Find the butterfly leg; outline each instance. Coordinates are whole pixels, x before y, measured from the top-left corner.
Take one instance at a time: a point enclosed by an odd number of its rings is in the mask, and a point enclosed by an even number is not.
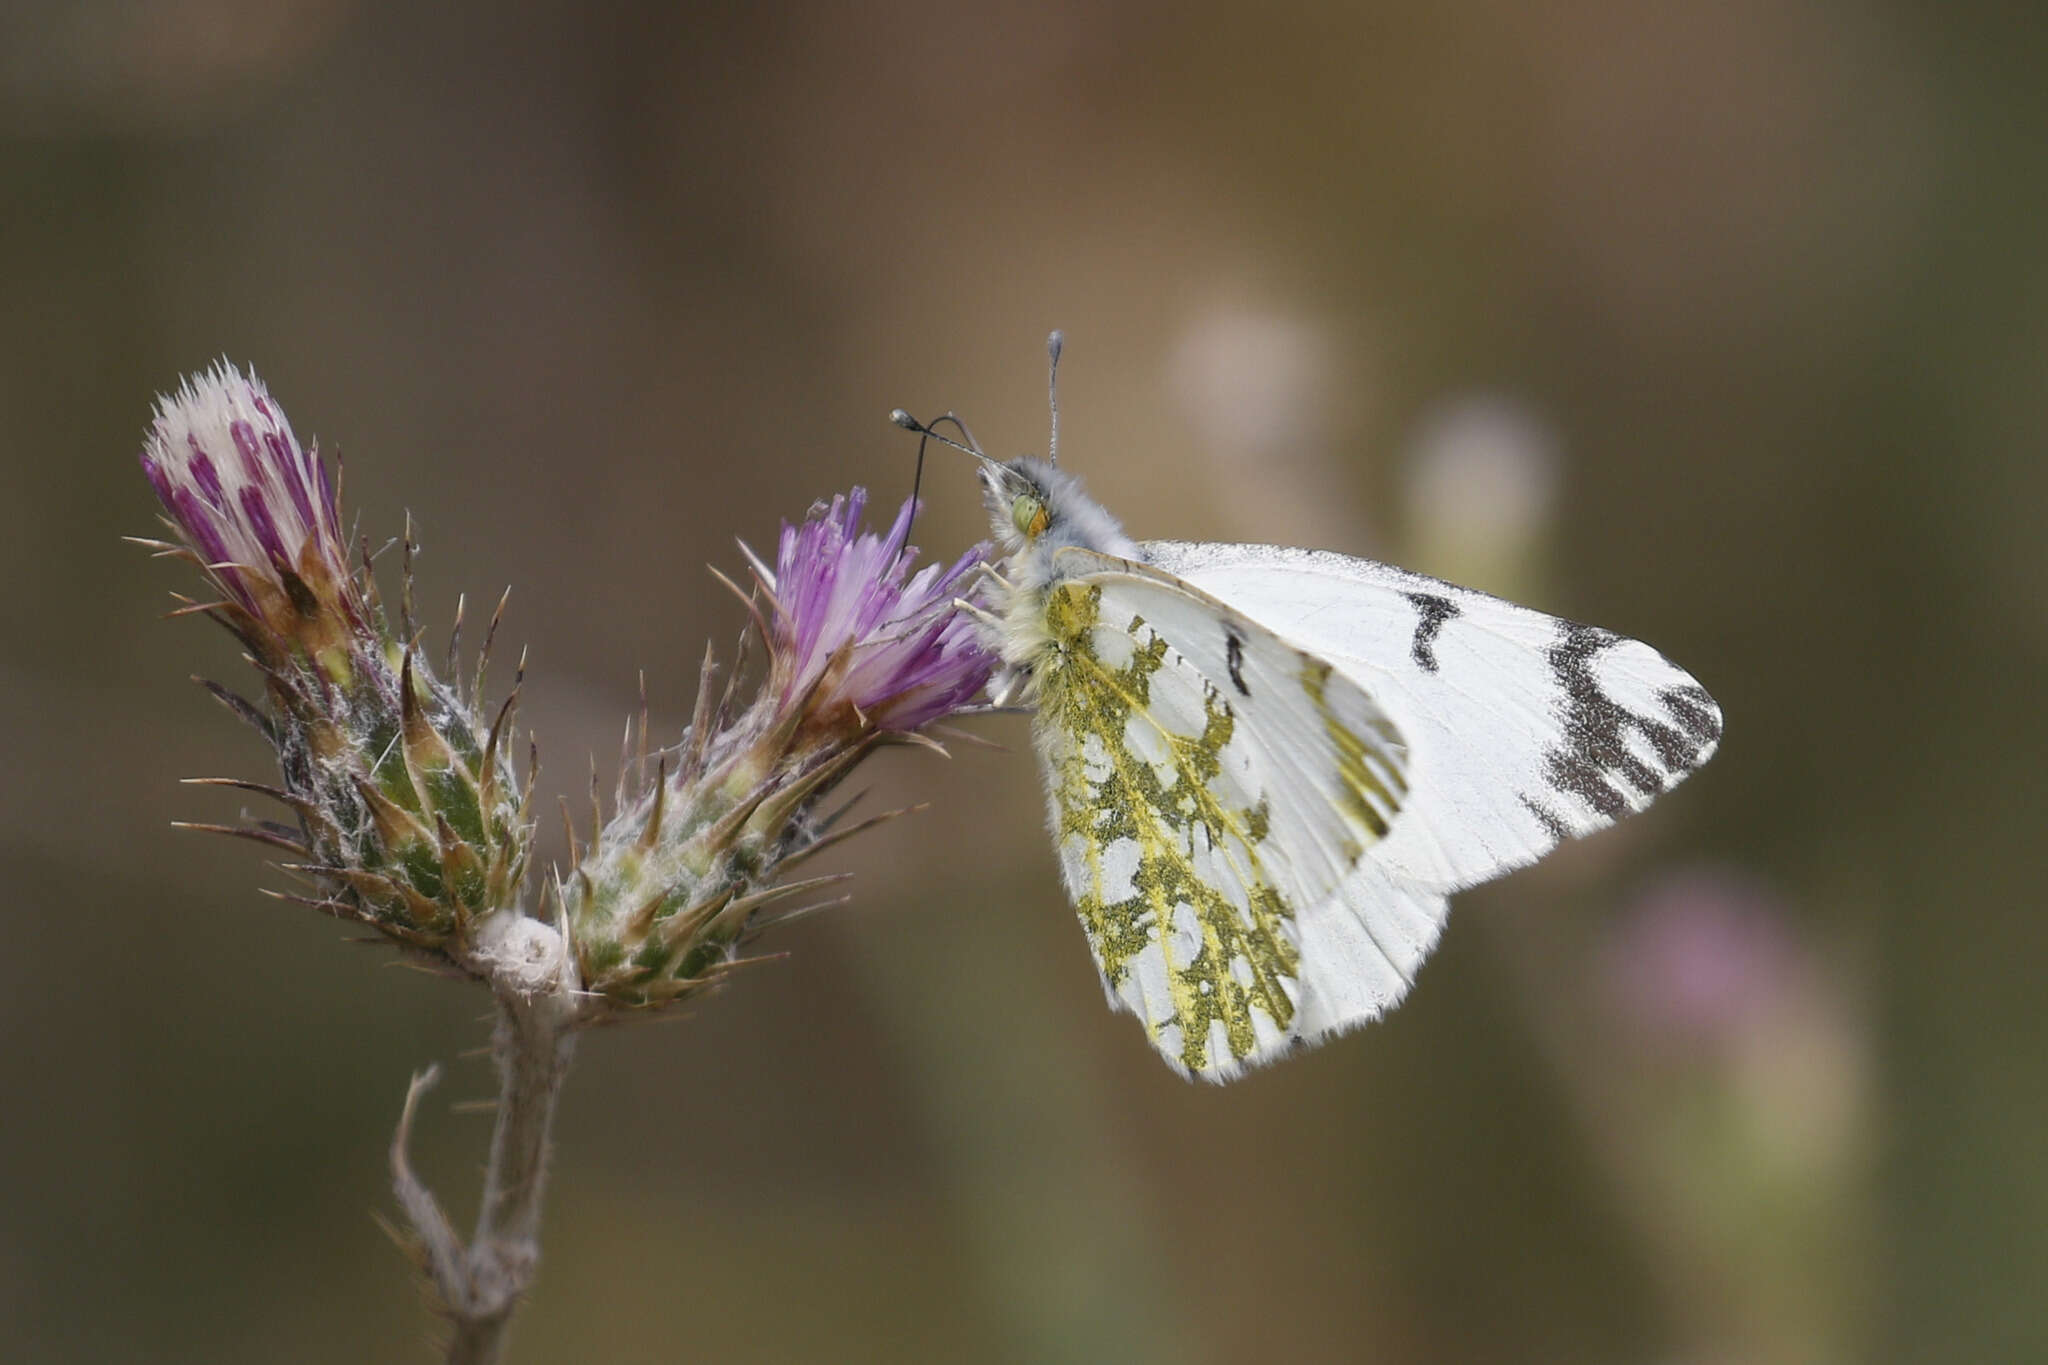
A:
[[[1010,580],[1006,579],[994,564],[983,561],[970,575],[970,586],[978,586],[985,582],[992,582],[1006,594],[1012,594],[1016,591]]]
[[[1005,667],[992,678],[987,690],[990,708],[999,710],[1009,707],[1012,698],[1020,689],[1028,674],[1023,670]]]
[[[954,609],[967,613],[985,626],[1000,631],[1004,627],[1002,618],[983,607],[964,598],[955,597],[952,602]]]

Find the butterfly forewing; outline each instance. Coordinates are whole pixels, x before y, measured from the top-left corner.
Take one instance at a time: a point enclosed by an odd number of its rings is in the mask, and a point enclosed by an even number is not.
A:
[[[1189,1072],[1220,1079],[1301,1037],[1304,924],[1397,823],[1409,791],[1405,742],[1391,718],[1344,672],[1167,574],[1091,551],[1068,548],[1046,603],[1047,644],[1036,671],[1039,745],[1045,764],[1062,869],[1113,1001],[1137,1015],[1164,1056]],[[1309,923],[1310,939],[1328,937]]]
[[[1712,756],[1722,730],[1719,708],[1690,675],[1641,642],[1534,611],[1478,592],[1366,560],[1279,547],[1151,542],[1143,547],[1149,561],[1323,658],[1368,691],[1395,721],[1409,745],[1410,793],[1402,817],[1346,889],[1348,899],[1366,901],[1389,885],[1443,892],[1485,881],[1536,859],[1562,840],[1602,828],[1669,789]]]

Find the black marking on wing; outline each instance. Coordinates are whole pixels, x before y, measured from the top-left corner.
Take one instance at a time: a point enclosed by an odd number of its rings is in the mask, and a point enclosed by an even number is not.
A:
[[[1519,798],[1522,804],[1538,821],[1555,840],[1562,841],[1570,837],[1570,828],[1559,815],[1549,807],[1525,794],[1521,794]]]
[[[1634,805],[1617,784],[1624,784],[1639,798],[1650,798],[1666,790],[1675,778],[1691,771],[1720,734],[1719,715],[1707,693],[1696,685],[1663,689],[1657,695],[1670,720],[1630,710],[1607,695],[1595,675],[1592,663],[1601,652],[1623,642],[1622,637],[1597,628],[1560,621],[1557,641],[1546,654],[1562,698],[1563,742],[1545,754],[1545,779],[1558,792],[1576,797],[1608,821],[1621,817]],[[1661,772],[1628,748],[1629,732],[1640,734],[1654,752]],[[1524,796],[1524,803],[1555,834],[1554,815]]]
[[[1717,742],[1721,736],[1722,724],[1718,709],[1704,688],[1693,685],[1660,690],[1658,697],[1689,736],[1700,745]]]
[[[1226,642],[1227,670],[1231,682],[1239,694],[1247,698],[1251,695],[1242,675],[1243,653],[1243,641],[1236,631],[1226,627]]]
[[[1434,644],[1445,623],[1460,612],[1458,605],[1447,597],[1431,593],[1416,592],[1403,594],[1419,613],[1411,645],[1411,656],[1416,664],[1426,672],[1435,673],[1440,667],[1434,652]]]

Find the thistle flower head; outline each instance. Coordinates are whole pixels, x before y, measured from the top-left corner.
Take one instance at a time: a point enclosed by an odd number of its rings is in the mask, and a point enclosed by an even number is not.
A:
[[[821,799],[879,744],[925,741],[916,732],[967,705],[982,690],[997,662],[957,603],[965,579],[987,552],[979,545],[950,566],[931,565],[912,573],[916,552],[905,544],[913,506],[906,502],[886,536],[861,530],[865,493],[857,490],[813,507],[803,524],[783,528],[775,566],[754,565],[771,610],[755,619],[770,651],[768,673],[754,702],[735,711],[730,690],[714,705],[708,657],[692,726],[674,754],[663,754],[654,782],[630,800],[622,788],[619,809],[561,891],[581,979],[600,1009],[660,1006],[717,982],[748,938],[789,903],[839,878],[775,883],[793,862],[887,815],[842,830],[816,812]]]
[[[334,483],[317,451],[301,446],[283,413],[260,380],[221,361],[211,370],[186,378],[175,396],[160,396],[153,425],[139,460],[178,535],[229,604],[260,629],[255,643],[294,641],[325,666],[340,667],[347,636],[368,625],[368,613],[351,572]]]
[[[910,574],[919,551],[905,543],[917,503],[906,500],[886,536],[860,530],[867,493],[859,487],[814,507],[802,524],[783,526],[773,581],[767,584],[774,606],[770,640],[776,696],[781,707],[803,706],[820,719],[838,717],[849,710],[878,729],[912,731],[960,708],[983,689],[997,660],[984,648],[973,620],[953,607],[969,571],[986,559],[987,544],[971,548],[948,568],[933,564]]]
[[[350,564],[336,488],[317,452],[300,446],[283,412],[259,380],[222,362],[160,400],[140,460],[180,544],[152,543],[166,553],[195,562],[219,595],[185,609],[210,613],[236,634],[265,678],[263,705],[213,689],[274,745],[283,781],[279,787],[215,779],[281,799],[299,819],[297,828],[267,821],[226,829],[300,855],[290,869],[320,893],[308,902],[337,915],[369,923],[399,942],[460,959],[471,956],[482,920],[511,905],[523,875],[530,828],[504,743],[510,705],[494,719],[483,708],[481,659],[473,688],[442,683],[419,656],[410,619],[409,536],[405,619],[399,632],[385,619],[369,570]]]

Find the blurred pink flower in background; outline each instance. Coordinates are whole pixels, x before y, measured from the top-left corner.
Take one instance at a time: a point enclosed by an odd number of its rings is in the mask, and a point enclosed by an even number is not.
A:
[[[1689,1340],[1678,1358],[1771,1365],[1861,1358],[1862,1292],[1872,1272],[1868,1193],[1877,1114],[1870,1092],[1870,1025],[1840,953],[1820,951],[1798,910],[1767,878],[1738,866],[1703,866],[1666,871],[1619,910],[1589,960],[1592,1007],[1572,1065],[1597,1078],[1588,1088],[1614,1139],[1601,1145],[1631,1200],[1645,1242],[1668,1268],[1673,1318]]]
[[[1627,910],[1607,944],[1602,968],[1612,1004],[1647,1040],[1721,1047],[1779,1011],[1787,994],[1808,988],[1809,965],[1787,926],[1782,902],[1756,879],[1730,869],[1704,868],[1678,872],[1653,885]]]
[[[1802,932],[1794,909],[1766,880],[1737,868],[1705,867],[1677,871],[1652,884],[1619,914],[1595,967],[1608,1009],[1651,1070],[1706,1089],[1728,1105],[1750,1158],[1767,1169],[1813,1177],[1857,1164],[1869,1118],[1869,1028],[1838,954],[1821,954]]]

